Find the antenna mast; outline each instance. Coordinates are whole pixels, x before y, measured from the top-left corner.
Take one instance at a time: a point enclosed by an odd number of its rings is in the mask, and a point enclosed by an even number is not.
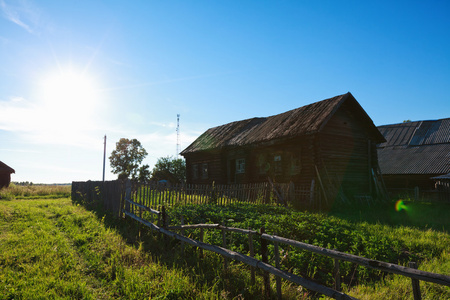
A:
[[[177,137],[176,152],[176,156],[178,159],[180,151],[180,146],[179,133],[180,135],[179,122],[180,114],[177,114],[177,129],[176,127]]]
[[[105,166],[106,150],[106,141],[107,137],[105,133],[104,140],[104,148],[103,163],[103,183],[105,180]]]

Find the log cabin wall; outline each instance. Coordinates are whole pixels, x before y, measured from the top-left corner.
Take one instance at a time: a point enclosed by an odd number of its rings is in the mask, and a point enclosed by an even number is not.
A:
[[[186,178],[188,183],[207,184],[214,182],[220,184],[226,183],[226,179],[223,167],[221,153],[218,151],[203,151],[205,152],[193,153],[186,156]]]
[[[322,176],[327,177],[327,181],[331,180],[332,184],[340,185],[347,196],[351,196],[361,194],[369,194],[372,190],[372,177],[371,170],[376,167],[377,158],[376,155],[376,144],[372,143],[367,131],[349,107],[343,105],[333,116],[319,135],[316,148],[317,154],[316,162]]]

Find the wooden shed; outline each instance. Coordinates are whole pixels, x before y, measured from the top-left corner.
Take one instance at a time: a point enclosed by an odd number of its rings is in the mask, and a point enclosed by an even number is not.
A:
[[[377,148],[380,166],[382,174],[388,189],[408,189],[418,187],[423,190],[427,190],[434,189],[436,183],[430,178],[443,175],[450,173],[450,118],[444,119],[409,122],[380,126],[378,128],[385,138],[386,142],[380,143]]]
[[[10,173],[15,173],[15,170],[10,167],[2,162],[0,160],[0,189],[4,187],[8,187],[10,183],[11,179]]]
[[[255,118],[230,123],[209,129],[180,153],[186,158],[187,183],[212,183],[223,184],[263,182],[269,180],[281,183],[293,183],[298,186],[321,186],[324,193],[330,198],[335,197],[338,191],[344,192],[347,197],[358,195],[370,195],[375,191],[376,177],[378,166],[376,144],[381,143],[384,139],[370,118],[350,92],[269,117]]]

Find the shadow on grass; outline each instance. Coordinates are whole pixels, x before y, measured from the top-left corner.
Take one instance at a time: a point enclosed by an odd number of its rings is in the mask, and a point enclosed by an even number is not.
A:
[[[127,243],[137,248],[139,248],[152,258],[152,261],[163,265],[170,269],[180,270],[184,274],[188,276],[195,285],[196,288],[213,291],[217,293],[217,298],[226,299],[259,299],[263,297],[262,271],[256,270],[256,284],[252,284],[250,267],[246,265],[236,262],[229,262],[226,271],[224,268],[223,257],[219,255],[205,250],[202,256],[198,248],[187,244],[183,244],[177,240],[156,232],[130,218],[121,219],[116,217],[101,207],[90,205],[87,209],[93,212],[99,220],[102,219],[105,227],[114,230],[124,238]],[[287,287],[283,295],[283,299],[298,299],[299,295],[297,289]],[[276,293],[273,286],[271,294],[272,299],[276,299]]]
[[[399,200],[389,202],[385,204],[361,205],[349,205],[345,206],[339,205],[334,205],[327,215],[336,217],[350,221],[355,223],[364,222],[371,224],[379,224],[393,226],[405,226],[417,228],[424,230],[432,229],[438,231],[446,233],[450,233],[450,223],[447,218],[450,214],[450,203],[436,203],[416,202],[397,199]]]

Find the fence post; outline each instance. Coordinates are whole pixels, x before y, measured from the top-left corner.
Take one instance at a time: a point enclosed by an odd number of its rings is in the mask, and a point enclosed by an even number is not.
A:
[[[165,206],[164,205],[161,207],[162,219],[162,227],[165,229],[167,229],[167,218]]]
[[[203,244],[204,238],[204,230],[202,227],[200,230],[200,240]],[[200,257],[204,258],[203,257],[203,248],[200,248]]]
[[[222,244],[223,248],[225,248],[227,247],[226,238],[226,232],[224,228],[222,230]],[[226,273],[228,265],[228,260],[225,256],[223,257],[224,261],[223,262],[224,266],[224,270]],[[222,226],[225,227],[225,221],[222,221]]]
[[[184,224],[184,218],[182,214],[180,222],[181,226],[185,225]],[[184,243],[185,242],[181,241],[181,248],[184,253]],[[181,235],[184,236],[185,236],[185,230],[183,229],[181,229]]]
[[[340,272],[340,266],[339,259],[335,258],[334,259],[334,271],[335,287],[334,285],[335,290],[340,291],[341,291],[341,287]]]
[[[250,256],[253,257],[254,257],[253,237],[253,236],[251,232],[249,234],[249,244]],[[255,268],[253,267],[251,267],[251,284],[254,285],[255,285]],[[252,228],[248,227],[249,230],[252,230],[250,229]]]
[[[270,282],[269,273],[264,271],[263,275],[264,287],[264,295],[265,299],[270,299]],[[261,238],[261,248],[262,262],[267,263],[268,263],[268,253],[267,242],[266,240]],[[264,234],[265,232],[265,228],[261,226],[260,231],[260,235]]]
[[[280,264],[279,251],[278,242],[275,241],[274,243],[274,247],[275,263],[276,268],[280,269]],[[276,277],[276,282],[277,296],[279,300],[283,299],[282,298],[281,283],[281,278],[277,276]],[[276,233],[273,234],[276,235]]]
[[[128,179],[127,179],[125,187],[125,211],[130,212],[130,203],[126,200],[131,200],[131,181]]]
[[[414,300],[421,300],[421,294],[420,289],[419,280],[412,278],[412,284],[413,290]],[[417,269],[417,265],[416,262],[409,262],[408,265],[410,268]]]

